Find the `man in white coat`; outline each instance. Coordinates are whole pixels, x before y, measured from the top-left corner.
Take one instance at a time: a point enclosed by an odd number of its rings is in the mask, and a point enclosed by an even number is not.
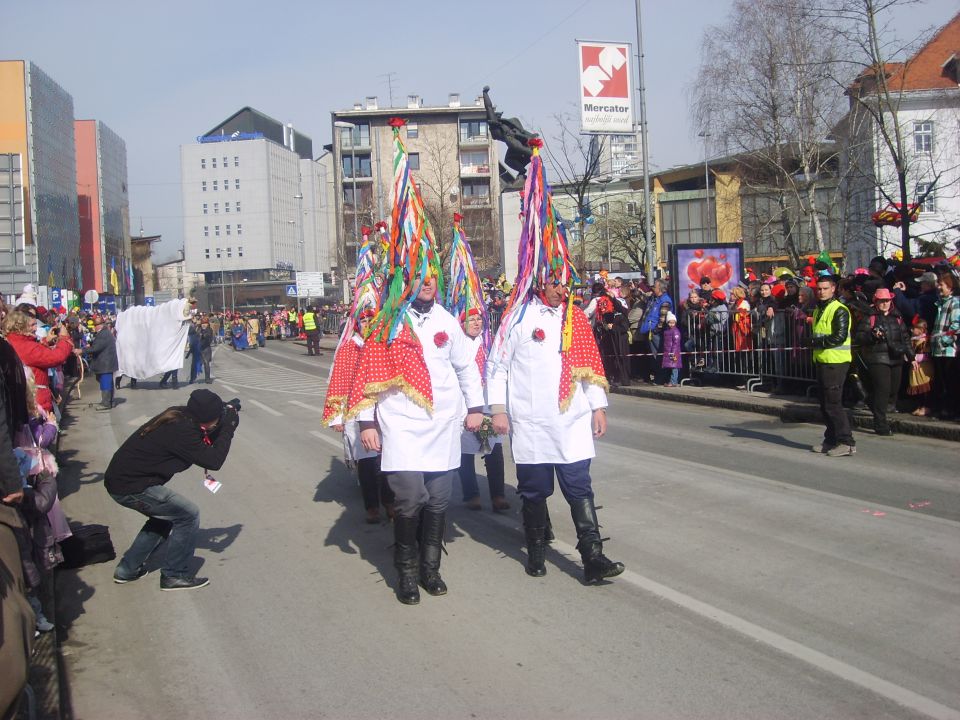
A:
[[[446,511],[452,490],[452,483],[460,464],[460,439],[462,429],[477,431],[482,423],[483,391],[474,348],[469,344],[456,319],[435,301],[438,280],[431,275],[424,280],[406,318],[422,349],[422,365],[419,350],[401,337],[394,342],[401,347],[410,347],[407,357],[400,358],[404,380],[375,395],[375,405],[366,407],[357,415],[361,428],[361,442],[366,450],[381,452],[381,466],[395,495],[395,564],[400,574],[396,597],[404,604],[418,604],[419,598],[418,581],[430,595],[444,595],[447,588],[439,573]],[[432,395],[432,402],[426,402],[417,390],[426,387]],[[365,394],[369,397],[370,389],[383,384],[367,382]],[[417,535],[418,525],[420,530],[419,565],[418,569]]]
[[[561,352],[568,288],[565,283],[549,280],[538,284],[523,314],[491,352],[487,367],[487,387],[494,431],[500,434],[510,433],[528,549],[527,574],[536,578],[545,575],[545,537],[547,530],[547,498],[554,492],[554,474],[571,509],[587,584],[622,574],[624,565],[605,558],[599,532],[589,467],[595,454],[594,441],[606,433],[606,381],[589,323],[579,309],[573,309],[567,322],[572,322],[572,348]]]

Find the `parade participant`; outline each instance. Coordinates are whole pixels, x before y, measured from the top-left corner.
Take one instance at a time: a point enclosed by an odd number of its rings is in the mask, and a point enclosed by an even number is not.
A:
[[[86,351],[90,358],[90,370],[96,375],[101,392],[101,402],[97,409],[108,411],[112,409],[114,401],[114,374],[119,368],[116,341],[113,331],[103,316],[97,315],[94,320],[95,334],[93,341]]]
[[[826,426],[823,442],[812,447],[813,452],[826,454],[831,457],[853,456],[856,451],[848,417],[842,403],[842,390],[852,360],[851,341],[851,317],[848,308],[835,297],[837,281],[827,270],[817,277],[818,302],[813,316],[812,337],[811,342],[819,392],[821,414]]]
[[[352,389],[365,337],[368,333],[379,303],[379,295],[373,279],[374,259],[369,238],[369,229],[364,226],[359,251],[353,300],[334,357],[330,372],[322,419],[325,424],[343,434],[344,458],[348,468],[356,467],[368,524],[380,523],[380,506],[383,505],[389,518],[394,518],[394,495],[380,466],[380,453],[365,449],[361,443],[359,422],[354,418],[344,419],[345,407]]]
[[[462,227],[462,215],[454,213],[453,238],[450,248],[450,284],[445,307],[455,316],[459,318],[469,342],[475,349],[474,354],[482,382],[485,374],[486,359],[490,344],[490,330],[489,319],[473,256]],[[479,453],[483,456],[492,508],[499,513],[511,508],[504,496],[504,484],[505,478],[502,437],[482,430],[478,433],[464,430],[461,437],[461,460],[459,474],[464,501],[470,510],[482,509],[475,465],[475,456]],[[484,412],[489,414],[489,408],[485,405]]]
[[[543,142],[534,138],[531,164],[524,190],[523,229],[519,244],[518,275],[489,359],[487,371],[488,395],[493,413],[493,431],[502,434],[509,433],[516,467],[528,553],[526,573],[537,578],[545,574],[546,499],[554,492],[554,474],[571,509],[587,584],[623,573],[624,565],[604,557],[589,468],[595,454],[594,439],[606,433],[607,380],[590,325],[583,313],[571,305],[570,284],[580,281],[569,257],[562,226],[556,220],[539,150]]]
[[[169,591],[200,588],[209,584],[209,579],[190,575],[189,564],[194,553],[199,522],[199,510],[193,502],[166,487],[172,476],[196,465],[207,470],[219,470],[226,460],[239,420],[240,405],[238,399],[226,404],[214,393],[204,388],[192,392],[186,406],[168,408],[135,431],[114,454],[104,474],[105,488],[115,502],[147,516],[147,520],[114,571],[114,582],[124,584],[138,579],[146,573],[145,564],[150,555],[166,540],[166,554],[161,571],[161,590]]]
[[[319,348],[319,342],[321,334],[318,322],[318,317],[315,307],[309,306],[303,315],[303,325],[307,341],[307,354],[310,356],[317,356],[321,355]]]
[[[419,603],[418,581],[431,596],[448,592],[439,570],[446,511],[455,473],[459,465],[461,428],[476,432],[482,421],[483,391],[472,351],[456,320],[435,301],[442,278],[431,229],[424,210],[422,199],[410,173],[407,153],[398,133],[405,121],[396,118],[391,120],[395,150],[395,176],[389,258],[390,272],[381,306],[366,342],[348,406],[348,417],[360,413],[362,446],[371,451],[382,451],[381,465],[396,495],[395,542],[394,560],[400,576],[396,597],[404,604]],[[419,569],[417,547],[418,527],[420,531]]]

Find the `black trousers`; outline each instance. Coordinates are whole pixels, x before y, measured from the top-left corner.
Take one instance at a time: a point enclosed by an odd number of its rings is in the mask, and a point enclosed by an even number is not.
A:
[[[376,509],[382,504],[385,506],[394,504],[395,496],[387,481],[385,474],[380,471],[380,455],[374,457],[364,458],[357,461],[358,477],[365,510]]]
[[[956,357],[933,357],[934,369],[932,395],[935,407],[940,412],[955,416],[960,411],[960,381],[958,364],[960,360]]]
[[[870,363],[868,369],[872,391],[869,400],[870,408],[874,418],[874,429],[878,432],[885,432],[889,430],[887,415],[887,407],[895,406],[899,390],[902,371],[902,365],[898,364],[893,366],[877,363]]]
[[[306,331],[307,350],[309,355],[319,355],[320,353],[319,344],[321,333],[319,329],[315,330]]]
[[[824,435],[824,443],[832,446],[841,445],[855,445],[850,426],[849,419],[842,404],[842,396],[843,386],[851,363],[845,363],[815,363],[816,367],[821,413],[826,427]]]

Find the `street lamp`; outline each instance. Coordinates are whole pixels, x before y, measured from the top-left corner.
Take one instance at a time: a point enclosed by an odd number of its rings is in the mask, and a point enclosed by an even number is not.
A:
[[[596,179],[595,182],[601,185],[602,189],[604,216],[604,232],[607,249],[607,270],[612,272],[612,257],[611,244],[609,232],[609,212],[610,214],[609,199],[606,195],[607,186],[614,180],[610,175],[606,177]]]
[[[704,155],[705,177],[706,218],[705,239],[709,243],[709,233],[711,222],[711,216],[709,192],[709,174],[708,151],[708,139],[712,135],[706,131],[702,131],[697,135],[704,138]]]
[[[302,267],[299,269],[294,269],[295,288],[296,288],[297,304],[298,312],[301,308],[301,303],[299,287],[299,273],[302,272]],[[301,238],[298,243],[298,247],[302,247],[303,242],[302,237],[302,217],[301,220],[300,234]],[[292,225],[297,222],[293,220],[288,220],[287,222]],[[300,197],[302,200],[302,195],[296,195],[293,197]]]
[[[356,179],[357,173],[355,149],[355,139],[353,133],[356,128],[356,124],[346,121],[334,121],[334,127],[342,129],[349,129],[351,133],[350,137],[352,190],[354,235],[353,237],[359,251],[359,234],[358,219],[359,209],[358,204]],[[344,283],[346,283],[347,269],[343,268]],[[341,143],[341,157],[342,155],[342,141]],[[346,291],[343,296],[346,297]]]

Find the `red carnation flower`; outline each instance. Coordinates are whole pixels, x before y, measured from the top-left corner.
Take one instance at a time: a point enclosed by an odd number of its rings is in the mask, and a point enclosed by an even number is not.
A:
[[[371,232],[371,228],[370,228],[366,226],[362,226],[361,228],[361,232],[362,236],[369,236]]]
[[[527,140],[527,145],[530,147],[540,148],[543,147],[543,141],[538,137],[534,137]]]
[[[455,212],[453,216],[456,223],[462,222],[463,218],[463,216],[459,213]]]
[[[545,338],[545,333],[543,329],[539,328],[535,328],[532,333],[532,339],[538,343],[542,343]]]
[[[394,117],[388,121],[388,125],[394,128],[398,128],[403,127],[407,122],[403,119],[398,117]]]
[[[447,333],[442,331],[435,334],[434,338],[434,342],[436,347],[440,348],[444,347],[447,343],[449,339]]]

